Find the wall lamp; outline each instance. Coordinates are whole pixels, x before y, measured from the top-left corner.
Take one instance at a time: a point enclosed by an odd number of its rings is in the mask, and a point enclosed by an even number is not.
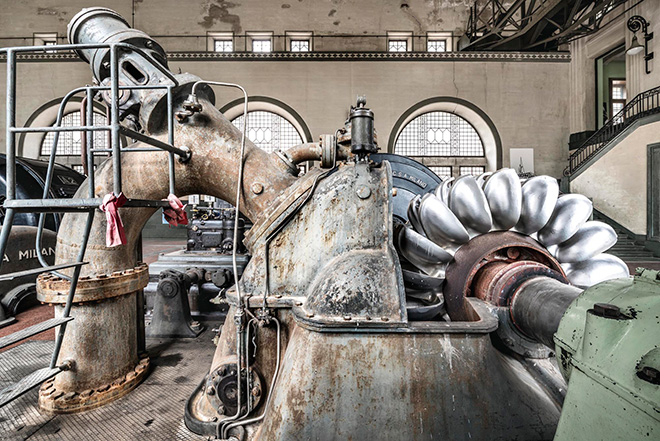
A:
[[[634,34],[630,46],[626,51],[627,55],[636,55],[643,51],[644,51],[645,68],[646,74],[650,74],[649,65],[649,61],[653,59],[655,53],[648,51],[648,42],[653,39],[653,32],[648,33],[648,26],[649,24],[642,16],[636,15],[629,18],[627,24],[627,28]],[[643,45],[638,41],[636,33],[641,30],[642,32],[644,43]]]

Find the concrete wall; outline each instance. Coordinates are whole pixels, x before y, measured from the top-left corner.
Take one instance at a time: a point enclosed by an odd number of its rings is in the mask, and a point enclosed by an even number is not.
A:
[[[237,82],[243,85],[250,95],[268,96],[283,101],[300,114],[309,127],[315,140],[322,133],[332,133],[343,124],[349,106],[355,102],[356,94],[366,94],[369,106],[374,110],[381,148],[387,148],[387,140],[395,122],[408,108],[425,99],[437,96],[459,97],[476,105],[492,119],[501,137],[503,146],[502,164],[507,165],[509,148],[535,147],[535,168],[538,173],[560,177],[566,162],[568,129],[568,63],[550,62],[472,62],[436,61],[432,62],[368,61],[343,62],[325,61],[172,61],[172,71],[188,71],[206,79]],[[90,71],[86,64],[79,62],[44,63],[32,62],[20,64],[19,83],[20,105],[16,120],[22,125],[43,103],[64,95],[70,89],[90,82]],[[234,92],[219,91],[217,105],[221,106],[239,97]],[[5,90],[4,78],[0,78],[0,90]],[[0,115],[0,124],[4,125],[4,110]],[[0,140],[4,139],[4,133],[0,131]]]
[[[571,192],[583,194],[593,199],[594,205],[599,210],[636,234],[647,235],[647,145],[660,142],[660,121],[640,126],[571,182]]]
[[[250,31],[272,31],[276,34],[282,34],[286,31],[307,30],[322,34],[383,34],[387,31],[412,31],[416,33],[424,33],[428,31],[456,31],[462,34],[469,16],[469,9],[476,3],[472,0],[299,0],[260,1],[250,0],[94,0],[71,0],[64,3],[57,0],[22,0],[11,2],[11,10],[7,9],[0,16],[0,37],[32,37],[33,32],[57,32],[62,36],[66,36],[66,24],[80,9],[92,6],[102,6],[112,8],[121,14],[136,27],[152,35],[205,35],[207,31],[230,31],[239,34]],[[478,0],[479,5],[486,0]]]

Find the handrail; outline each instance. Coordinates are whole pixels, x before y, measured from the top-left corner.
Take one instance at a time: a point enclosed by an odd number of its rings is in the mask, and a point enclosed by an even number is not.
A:
[[[660,86],[641,93],[636,96],[589,138],[574,152],[569,157],[569,162],[568,166],[564,171],[564,175],[569,177],[581,169],[595,156],[601,151],[618,135],[639,119],[651,115],[660,113]]]

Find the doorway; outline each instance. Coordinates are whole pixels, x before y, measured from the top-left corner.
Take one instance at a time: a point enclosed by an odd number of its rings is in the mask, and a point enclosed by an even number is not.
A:
[[[653,241],[660,242],[660,143],[648,145],[648,159],[647,207],[648,212],[647,219],[647,231],[648,229],[647,239]]]
[[[624,107],[627,101],[626,82],[626,61],[625,46],[621,45],[596,59],[596,117],[597,129],[601,128],[609,120],[615,117],[620,110]]]

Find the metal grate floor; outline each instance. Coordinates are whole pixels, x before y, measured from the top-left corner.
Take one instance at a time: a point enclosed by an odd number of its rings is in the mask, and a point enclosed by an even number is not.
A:
[[[147,344],[152,364],[151,372],[145,381],[129,394],[106,406],[79,414],[67,415],[50,415],[40,412],[37,405],[38,388],[34,389],[6,406],[0,409],[0,440],[66,440],[85,441],[110,440],[114,441],[131,440],[147,441],[154,440],[206,440],[207,438],[192,433],[184,426],[183,419],[185,402],[206,373],[211,363],[215,347],[212,341],[213,335],[210,329],[218,324],[207,323],[207,328],[197,339],[148,339]],[[48,366],[53,345],[53,341],[29,341],[0,354],[0,389],[38,369]]]

